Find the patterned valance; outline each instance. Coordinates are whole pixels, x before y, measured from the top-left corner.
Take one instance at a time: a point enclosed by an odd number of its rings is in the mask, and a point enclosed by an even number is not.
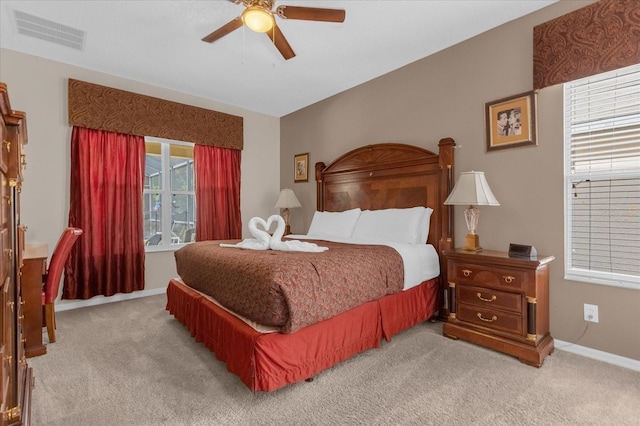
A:
[[[555,19],[534,27],[533,78],[534,90],[561,83],[640,63],[640,0],[601,0]]]
[[[70,125],[142,136],[150,136],[242,150],[243,146],[243,118],[228,114],[98,85],[69,78],[68,85],[68,116]]]

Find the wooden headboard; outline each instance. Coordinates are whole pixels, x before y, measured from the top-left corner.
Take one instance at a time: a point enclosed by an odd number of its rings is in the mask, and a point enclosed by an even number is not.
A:
[[[384,143],[364,146],[346,153],[327,166],[323,162],[316,163],[315,168],[317,187],[317,211],[342,211],[358,207],[373,210],[389,208],[406,208],[418,206],[429,207],[433,209],[428,240],[439,252],[452,247],[453,235],[452,208],[443,204],[453,186],[454,158],[453,152],[455,143],[450,137],[439,140],[439,155],[419,147],[404,144]]]
[[[404,144],[384,143],[365,146],[346,153],[327,166],[323,162],[316,163],[315,170],[317,189],[317,211],[342,211],[358,207],[373,210],[389,208],[404,208],[423,206],[432,208],[429,234],[427,242],[435,247],[440,257],[439,310],[439,319],[448,317],[448,298],[445,293],[445,288],[447,268],[441,251],[453,248],[453,209],[443,203],[453,187],[455,141],[449,137],[439,140],[439,154],[414,146]]]

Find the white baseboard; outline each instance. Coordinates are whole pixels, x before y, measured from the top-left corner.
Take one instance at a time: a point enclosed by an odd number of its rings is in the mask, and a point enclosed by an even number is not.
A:
[[[598,350],[574,344],[556,339],[554,345],[557,350],[558,349],[573,353],[590,358],[598,360],[637,371],[640,371],[640,361],[633,359],[624,357]]]
[[[109,303],[121,301],[162,294],[166,293],[167,287],[158,288],[133,292],[125,294],[118,294],[109,297],[97,296],[87,300],[76,301],[72,302],[56,303],[55,308],[56,312],[69,310],[93,306]]]
[[[586,347],[556,339],[555,340],[555,349],[562,350],[605,362],[640,372],[640,361],[633,359],[624,357],[598,350]],[[57,303],[55,306],[56,311],[62,311],[94,306],[109,303],[162,294],[166,293],[166,287],[135,292],[126,294],[119,294],[108,297],[98,296],[88,300],[64,303]]]

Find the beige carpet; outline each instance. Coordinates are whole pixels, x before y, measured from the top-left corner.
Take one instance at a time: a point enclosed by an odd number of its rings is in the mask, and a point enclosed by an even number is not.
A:
[[[291,385],[272,393],[252,393],[203,346],[194,342],[188,331],[164,309],[165,297],[161,295],[58,313],[57,343],[48,346],[48,354],[28,360],[34,370],[35,384],[33,395],[32,422],[35,426],[154,425],[551,425],[640,425],[640,373],[558,350],[538,369],[520,363],[517,359],[464,342],[450,340],[441,335],[442,323],[421,324],[397,336],[389,343],[359,355],[318,375],[314,381]]]

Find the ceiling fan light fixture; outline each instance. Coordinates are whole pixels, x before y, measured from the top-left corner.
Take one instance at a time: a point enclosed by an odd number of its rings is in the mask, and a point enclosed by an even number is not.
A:
[[[273,15],[263,7],[259,6],[252,6],[247,8],[246,8],[242,15],[243,22],[253,31],[263,33],[272,29],[275,23]]]

